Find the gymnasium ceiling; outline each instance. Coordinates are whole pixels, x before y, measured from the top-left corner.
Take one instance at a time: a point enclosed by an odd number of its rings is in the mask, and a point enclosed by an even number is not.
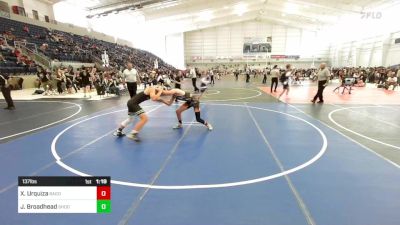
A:
[[[400,3],[400,0],[124,0],[120,1],[112,0],[63,0],[86,9],[90,18],[95,19],[101,17],[121,15],[127,15],[132,17],[132,19],[139,17],[146,23],[172,24],[179,24],[176,26],[170,27],[172,32],[182,32],[246,21],[265,21],[278,24],[312,30],[316,30],[334,23],[344,16],[362,16],[362,12],[370,12],[377,7],[381,9],[388,8]],[[54,3],[60,1],[54,0]]]

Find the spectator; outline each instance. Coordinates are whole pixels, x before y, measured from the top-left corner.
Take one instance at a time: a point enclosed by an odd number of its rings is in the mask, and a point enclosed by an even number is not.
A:
[[[280,73],[277,65],[274,65],[274,66],[271,72],[271,86],[270,90],[271,94],[274,88],[274,92],[276,92],[277,87],[278,83],[278,78]],[[275,87],[273,88],[273,87],[275,83]]]
[[[192,80],[192,84],[195,92],[197,92],[200,90],[197,87],[196,83],[197,81],[197,76],[196,71],[194,67],[193,66],[190,70],[190,77]]]
[[[65,87],[65,83],[66,79],[64,74],[64,70],[62,68],[58,68],[57,71],[56,79],[57,83],[57,90],[60,95],[64,93]]]
[[[114,94],[116,94],[118,96],[120,95],[119,88],[119,83],[115,77],[111,77],[113,78],[107,78],[106,85],[106,89],[109,93]]]
[[[17,48],[15,48],[14,53],[14,54],[18,59],[21,55],[21,50]]]
[[[398,83],[398,79],[397,78],[394,74],[395,73],[391,73],[388,77],[386,82],[385,84],[385,88],[388,89],[389,89],[389,88],[392,84],[393,88],[392,90],[394,90]]]
[[[8,106],[3,109],[10,110],[14,110],[15,108],[11,95],[11,89],[8,83],[8,81],[9,77],[6,75],[1,75],[0,73],[0,88],[5,100]]]
[[[175,84],[175,88],[177,89],[181,89],[181,83],[180,83],[182,80],[182,73],[183,72],[179,71],[178,72],[174,77],[174,81],[176,81]]]
[[[24,32],[29,33],[30,33],[29,28],[27,25],[24,25],[23,30]]]
[[[0,52],[0,61],[6,62],[6,60],[2,54]]]
[[[50,88],[50,82],[49,84],[50,78],[50,76],[44,69],[40,69],[37,74],[39,81],[39,86],[43,87],[44,91],[44,95],[48,95],[49,94],[48,92]]]

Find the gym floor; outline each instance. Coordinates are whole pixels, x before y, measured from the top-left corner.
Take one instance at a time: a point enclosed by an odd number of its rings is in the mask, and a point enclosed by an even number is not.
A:
[[[0,188],[0,220],[3,225],[41,224],[76,224],[205,225],[239,224],[308,225],[398,225],[400,221],[400,112],[400,105],[372,99],[367,104],[365,100],[358,104],[354,100],[347,103],[329,101],[325,104],[311,104],[294,101],[298,96],[296,92],[315,90],[314,85],[292,87],[291,97],[280,102],[257,80],[250,84],[224,77],[210,88],[202,103],[202,117],[214,125],[214,130],[210,131],[195,122],[193,110],[184,112],[184,127],[181,131],[171,129],[176,122],[175,110],[179,105],[167,106],[153,102],[145,102],[143,106],[150,119],[141,134],[142,142],[136,143],[126,138],[116,138],[111,134],[126,115],[126,96],[97,101],[50,99],[30,101],[16,101],[16,111],[0,111],[0,167],[1,171]],[[77,175],[111,176],[113,182],[111,190],[112,214],[17,214],[17,176],[73,176]],[[377,90],[365,88],[354,92],[350,98],[357,98],[358,94]],[[324,96],[335,95],[328,90]],[[189,81],[184,87],[190,88]]]

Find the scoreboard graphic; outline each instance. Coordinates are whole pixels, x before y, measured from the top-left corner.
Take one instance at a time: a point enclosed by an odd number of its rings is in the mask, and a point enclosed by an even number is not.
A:
[[[18,213],[111,213],[111,192],[110,177],[58,177],[52,176],[30,177],[18,177]]]

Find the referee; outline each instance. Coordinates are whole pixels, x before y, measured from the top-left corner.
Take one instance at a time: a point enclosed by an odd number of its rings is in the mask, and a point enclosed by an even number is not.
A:
[[[330,73],[325,63],[321,63],[320,66],[320,68],[317,74],[318,85],[318,89],[317,94],[316,94],[311,102],[314,103],[315,103],[318,97],[319,101],[316,103],[324,103],[323,96],[323,92],[328,83],[330,77]]]
[[[127,88],[129,92],[131,98],[136,95],[137,89],[137,79],[138,73],[136,69],[134,68],[133,67],[132,63],[128,62],[127,64],[127,68],[123,71],[123,75],[126,83],[127,84]]]
[[[11,89],[8,83],[8,81],[9,77],[6,75],[0,75],[0,85],[1,91],[4,97],[7,104],[7,107],[3,109],[10,110],[14,110],[15,108],[13,101],[11,97]]]

